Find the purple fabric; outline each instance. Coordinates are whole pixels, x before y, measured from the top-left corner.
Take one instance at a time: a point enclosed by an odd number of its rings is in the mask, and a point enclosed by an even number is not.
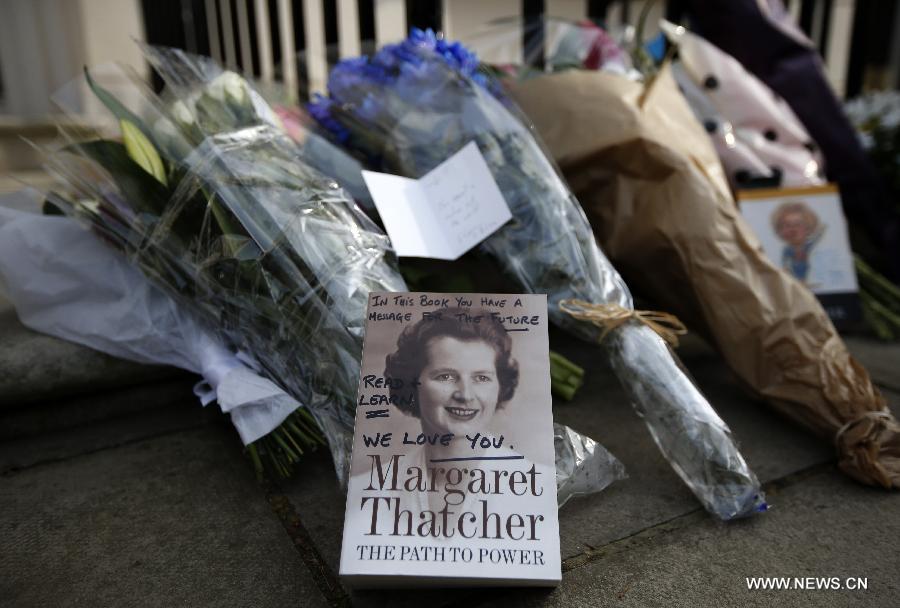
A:
[[[855,130],[846,118],[842,106],[825,78],[820,57],[813,45],[796,34],[796,27],[790,23],[777,21],[789,19],[779,0],[770,0],[771,14],[766,16],[755,0],[687,0],[695,30],[708,40],[737,59],[750,71],[786,100],[820,148],[825,160],[827,177],[839,184],[845,213],[851,222],[863,228],[875,249],[882,254],[880,269],[896,282],[900,282],[900,219],[890,206],[882,180],[859,143]]]

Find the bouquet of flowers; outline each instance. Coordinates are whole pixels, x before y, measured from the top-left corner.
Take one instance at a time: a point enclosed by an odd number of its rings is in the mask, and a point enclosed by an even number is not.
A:
[[[240,353],[304,407],[327,438],[339,477],[345,474],[353,425],[364,314],[370,290],[405,290],[386,237],[332,180],[304,163],[264,100],[236,74],[223,72],[209,82],[183,73],[182,82],[204,86],[169,105],[144,92],[141,116],[86,76],[95,94],[120,121],[122,142],[109,139],[73,142],[52,155],[48,166],[67,183],[69,194],[50,193],[47,200],[56,209],[86,221],[99,236],[120,251],[178,303],[205,323],[229,349]],[[266,462],[285,476],[304,449],[315,442],[308,414],[298,413],[280,421],[249,445],[252,458]],[[162,66],[169,50],[148,50],[150,58]]]
[[[895,210],[900,213],[900,155],[900,91],[879,91],[860,96],[848,102],[844,107],[850,121],[858,132],[861,145],[884,177],[892,195]]]
[[[145,107],[137,114],[86,75],[94,92],[120,120],[123,141],[104,139],[73,143],[51,155],[49,165],[62,180],[69,193],[47,195],[48,206],[84,221],[94,235],[67,218],[40,216],[0,206],[0,276],[26,325],[135,361],[175,365],[204,375],[195,391],[205,405],[215,398],[233,420],[259,473],[264,467],[286,476],[304,449],[329,440],[339,478],[344,478],[349,457],[365,308],[370,289],[405,290],[386,237],[333,181],[310,167],[351,160],[324,140],[306,131],[301,148],[286,137],[279,119],[246,81],[209,60],[172,49],[146,48],[147,55],[169,83],[167,103],[138,87],[130,93]],[[558,424],[555,438],[561,503],[574,495],[598,491],[625,475],[621,464],[598,443]],[[552,359],[556,388],[574,391],[581,375],[568,361]]]
[[[507,84],[509,92],[533,121],[584,207],[604,249],[637,291],[674,313],[708,338],[738,377],[779,412],[836,444],[840,469],[864,483],[896,488],[900,482],[897,454],[900,447],[900,427],[865,369],[853,359],[819,302],[809,289],[771,262],[735,205],[719,156],[679,90],[668,63],[644,84],[593,70],[571,70]],[[732,79],[736,68],[717,55],[704,64],[718,66],[714,72],[694,66],[691,71],[712,83],[722,112],[734,111],[740,125],[772,128],[778,141],[807,142],[799,122],[783,123],[783,114],[767,94],[765,107],[749,107],[762,86]],[[812,157],[807,150],[793,145],[781,155],[793,158],[791,180],[817,179],[814,174],[802,176]],[[872,272],[859,274],[864,291],[872,279]],[[741,159],[756,153],[756,148],[744,147]],[[696,47],[681,60],[696,59]],[[730,90],[740,86],[745,94],[736,96]]]
[[[848,102],[845,107],[849,119],[858,132],[862,147],[884,179],[893,200],[895,212],[900,213],[900,127],[900,93],[893,91],[883,91],[864,95]],[[868,305],[867,320],[879,337],[886,340],[900,340],[900,286],[880,275],[861,259],[857,258],[856,266],[864,303]]]
[[[665,326],[671,319],[650,318],[635,312],[625,283],[597,246],[586,218],[510,100],[505,97],[499,84],[479,69],[478,58],[458,43],[450,44],[429,32],[414,30],[406,42],[385,46],[373,56],[341,61],[330,74],[327,97],[318,96],[309,110],[331,137],[371,168],[419,178],[472,140],[478,145],[513,215],[513,219],[483,242],[482,250],[493,257],[527,291],[547,294],[552,321],[585,340],[602,341],[614,367],[664,455],[709,511],[724,519],[744,516],[766,508],[759,483],[736,448],[729,431],[675,359],[664,340],[651,326],[674,342],[679,328]]]

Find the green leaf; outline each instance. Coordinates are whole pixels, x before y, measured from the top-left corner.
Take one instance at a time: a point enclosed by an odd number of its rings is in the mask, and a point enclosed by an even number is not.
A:
[[[153,145],[135,124],[128,120],[122,119],[120,123],[124,144],[129,157],[151,175],[164,185],[168,185],[166,177],[166,172],[161,158]]]
[[[126,120],[137,126],[148,139],[153,140],[153,135],[140,118],[125,106],[113,95],[94,81],[90,75],[86,66],[84,70],[87,83],[93,92],[97,97],[118,120]]]
[[[95,162],[108,172],[115,182],[126,203],[136,211],[160,216],[171,198],[169,190],[140,167],[128,154],[122,143],[106,140],[94,140],[75,144],[66,148],[67,152],[85,157]]]

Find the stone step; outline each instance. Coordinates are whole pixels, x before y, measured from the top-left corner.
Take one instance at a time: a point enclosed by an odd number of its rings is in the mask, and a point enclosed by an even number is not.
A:
[[[162,380],[186,377],[186,373],[171,367],[145,365],[119,359],[80,345],[30,330],[21,324],[12,308],[0,300],[0,411],[18,408],[28,404],[66,399],[81,395],[88,395],[125,387],[153,384]]]
[[[0,553],[0,604],[7,606],[234,606],[238,605],[327,607],[331,605],[266,500],[229,430],[209,427],[174,433],[25,469],[2,477],[0,541],[4,549]]]
[[[900,342],[882,342],[872,339],[856,336],[844,338],[848,348],[853,356],[865,367],[877,385],[900,393]]]

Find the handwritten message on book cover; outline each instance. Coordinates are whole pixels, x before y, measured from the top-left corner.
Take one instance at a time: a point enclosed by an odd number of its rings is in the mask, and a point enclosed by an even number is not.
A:
[[[350,586],[485,585],[556,585],[561,577],[553,443],[546,297],[542,295],[401,293],[372,293],[369,300],[340,569],[341,576]]]

